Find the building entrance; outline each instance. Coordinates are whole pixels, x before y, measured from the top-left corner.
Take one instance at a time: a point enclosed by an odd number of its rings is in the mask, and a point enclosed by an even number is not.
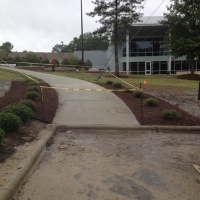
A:
[[[151,75],[151,70],[152,66],[151,65],[151,61],[146,61],[145,64],[145,75]]]

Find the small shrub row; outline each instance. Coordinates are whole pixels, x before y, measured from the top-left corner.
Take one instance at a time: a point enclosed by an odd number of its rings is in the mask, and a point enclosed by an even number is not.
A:
[[[108,80],[107,82],[106,80],[106,84],[111,85],[113,84],[113,81]]]
[[[21,104],[23,104],[27,106],[32,109],[35,109],[35,105],[34,101],[33,101],[30,99],[23,99],[25,100],[21,100],[20,103]]]
[[[20,118],[23,122],[28,121],[31,117],[32,119],[33,114],[32,109],[27,106],[23,104],[19,104],[13,105],[12,104],[10,105],[5,107],[2,111],[2,113],[10,113],[14,114],[19,117],[20,117]]]
[[[37,83],[33,82],[28,79],[26,82],[28,87],[27,88],[27,92],[25,96],[27,98],[23,100],[18,104],[11,104],[3,108],[3,109],[0,114],[0,143],[1,143],[5,134],[5,132],[14,131],[18,129],[22,123],[27,121],[33,117],[33,114],[32,109],[36,108],[35,107],[35,103],[31,100],[35,100],[38,96],[39,98],[39,93],[40,89]]]
[[[28,91],[25,96],[26,99],[34,100],[39,97],[39,93],[36,91]]]
[[[156,99],[152,98],[147,98],[149,99],[146,99],[144,103],[145,103],[146,106],[154,106],[158,105],[158,101]]]
[[[116,88],[122,88],[122,83],[116,82],[117,83],[113,83],[113,87]]]
[[[40,92],[40,88],[37,86],[32,85],[34,86],[29,86],[27,89],[27,91],[33,91]]]
[[[174,110],[164,110],[162,113],[162,117],[166,119],[172,120],[177,118],[178,117],[178,113]]]
[[[137,98],[142,98],[144,95],[142,91],[143,90],[135,90],[134,92],[134,96]]]
[[[39,97],[40,88],[38,84],[38,83],[32,81],[28,81],[27,84],[28,88],[27,86],[27,93],[25,94],[25,98],[29,100],[34,100]]]
[[[20,126],[22,122],[22,120],[17,115],[10,113],[0,113],[0,128],[4,130],[3,131],[7,132],[12,131],[13,131],[17,130]]]

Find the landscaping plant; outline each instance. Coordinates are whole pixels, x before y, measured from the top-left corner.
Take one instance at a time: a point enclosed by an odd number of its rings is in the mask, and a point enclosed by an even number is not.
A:
[[[18,129],[20,126],[22,122],[22,121],[17,115],[10,113],[0,113],[0,128],[4,130],[6,132],[10,131],[14,131]]]
[[[162,116],[163,118],[171,120],[177,118],[178,115],[176,111],[174,110],[165,110],[162,112]]]
[[[13,105],[12,104],[10,105],[5,107],[2,111],[4,113],[11,113],[17,115],[23,122],[27,121],[32,118],[33,114],[32,109],[27,106],[23,104],[19,104]]]

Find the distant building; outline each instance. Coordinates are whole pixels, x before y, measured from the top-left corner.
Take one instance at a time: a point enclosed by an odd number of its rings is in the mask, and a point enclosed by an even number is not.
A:
[[[175,74],[180,71],[190,71],[190,64],[185,62],[185,57],[181,57],[176,59],[173,58],[173,55],[168,57],[165,47],[162,43],[163,40],[166,35],[167,27],[160,24],[157,22],[163,19],[163,17],[142,17],[140,22],[133,24],[131,28],[125,37],[127,42],[121,42],[118,47],[119,67],[119,71],[123,71],[127,73],[138,74],[144,74],[148,75],[155,74],[166,74],[167,72],[171,72],[171,74]],[[109,59],[108,64],[111,68],[111,72],[115,70],[114,50],[113,46],[109,46],[108,52],[110,60]],[[200,71],[200,62],[196,62],[195,71]]]
[[[100,69],[104,68],[105,65],[106,67],[107,61],[107,49],[106,51],[100,50],[91,50],[89,51],[84,51],[84,61],[88,60],[89,59],[92,63],[92,67],[95,68],[100,68]],[[82,59],[82,51],[74,51],[74,56],[76,56],[80,59]]]

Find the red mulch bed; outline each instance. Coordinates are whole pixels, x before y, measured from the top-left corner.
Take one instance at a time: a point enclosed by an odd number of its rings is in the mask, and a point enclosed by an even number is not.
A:
[[[25,99],[25,95],[27,90],[27,86],[26,82],[22,81],[13,81],[9,92],[6,93],[5,96],[0,98],[0,111],[6,106],[10,104],[15,104],[19,103],[22,99]],[[45,122],[50,123],[52,123],[53,120],[57,109],[58,103],[58,96],[55,90],[51,89],[45,89],[47,88],[43,89],[44,101],[43,100],[44,114],[44,120]],[[34,114],[34,118],[43,121],[43,119],[42,104],[41,97],[40,97],[34,101],[36,106],[34,110],[33,109]],[[44,86],[49,86],[49,85],[45,83],[46,84],[40,84]]]
[[[44,128],[45,123],[39,122],[43,120],[41,97],[35,100],[35,102],[34,117],[37,120],[31,120],[28,122],[22,124],[19,130],[7,133],[6,134],[3,140],[3,142],[0,146],[0,163],[4,162],[5,160],[13,155],[16,150],[15,147],[21,145],[22,145],[26,142],[31,142],[29,141],[35,140],[40,131]],[[22,81],[13,81],[10,90],[6,93],[4,97],[0,97],[0,111],[6,106],[10,104],[16,104],[20,102],[21,100],[25,98],[25,95],[27,90],[27,86],[26,82]],[[58,96],[56,91],[52,89],[43,89],[44,98],[44,122],[48,123],[52,123],[53,120],[57,109],[58,103]],[[42,85],[49,86],[48,84],[44,84]]]
[[[162,125],[183,126],[199,126],[200,124],[200,119],[194,116],[193,116],[177,107],[172,105],[165,101],[151,96],[152,95],[144,94],[142,101],[143,118],[143,122],[142,124],[141,105],[141,99],[139,98],[134,97],[133,93],[123,92],[113,92],[114,94],[124,101],[125,104],[127,105],[141,125]],[[172,109],[177,111],[179,117],[177,119],[173,120],[169,120],[162,118],[161,114],[163,110],[172,110]],[[151,97],[158,100],[159,104],[159,105],[153,107],[145,106],[144,101]],[[105,84],[103,83],[99,83],[99,85],[107,89],[113,89],[112,85]]]

